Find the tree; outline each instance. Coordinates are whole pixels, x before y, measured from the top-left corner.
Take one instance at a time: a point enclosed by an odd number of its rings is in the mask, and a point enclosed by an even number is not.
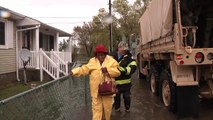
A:
[[[85,55],[86,54],[89,57],[93,55],[92,52],[93,54],[94,47],[98,44],[102,44],[106,46],[109,46],[109,28],[108,24],[104,21],[105,18],[108,14],[104,8],[100,8],[102,9],[99,9],[99,14],[96,16],[94,16],[92,22],[84,23],[82,27],[78,26],[74,28],[74,31],[72,35],[73,37],[73,39],[78,40],[78,44],[82,47],[80,48],[86,51]],[[114,31],[116,28],[116,23],[113,27]],[[115,34],[114,32],[113,36]]]
[[[117,45],[122,39],[126,39],[130,46],[130,44],[131,40],[140,38],[139,35],[140,31],[138,22],[140,17],[141,17],[144,12],[146,8],[145,6],[149,4],[150,0],[136,0],[133,4],[133,5],[129,4],[127,0],[115,0],[113,1],[112,10],[113,8],[112,16],[113,20],[112,27],[113,44],[113,48],[118,46]],[[104,21],[105,17],[109,14],[104,8],[100,8],[97,16],[94,16],[92,21],[87,23],[84,23],[82,27],[78,26],[74,28],[74,34],[73,32],[74,39],[79,41],[80,48],[84,50],[86,55],[89,57],[92,55],[92,52],[94,48],[97,44],[102,44],[106,46],[109,46],[109,39],[110,41],[109,34],[109,25]]]
[[[110,30],[108,29],[110,29],[109,25],[106,21],[106,16],[107,18],[109,14],[104,8],[100,8],[102,9],[99,9],[99,14],[93,18],[93,22],[96,23],[95,31],[94,32],[98,33],[93,35],[99,36],[97,37],[100,39],[99,42],[97,40],[96,42],[100,44],[100,43],[106,46],[108,46],[108,49],[111,49],[109,48],[110,44],[110,32],[109,34]],[[113,16],[111,16],[113,20],[112,27],[113,34],[112,35],[113,38],[112,39],[113,41],[112,42],[114,47],[116,44],[116,42],[119,38],[119,32],[117,24],[117,20],[115,16],[111,15]]]
[[[66,47],[67,49],[68,44],[68,40],[63,39],[63,41],[60,41],[59,44],[59,51],[61,51],[65,49]]]
[[[115,42],[114,43],[118,44],[119,41],[123,40],[127,42],[130,48],[131,53],[132,53],[134,56],[137,45],[137,44],[140,38],[140,27],[138,23],[138,22],[140,18],[143,14],[145,10],[147,5],[149,4],[150,0],[136,0],[133,4],[129,4],[127,0],[114,0],[113,5],[113,13],[115,14],[117,21],[117,26],[118,26],[116,35],[121,39],[119,39]],[[114,31],[113,31],[114,33],[116,32]]]
[[[79,26],[75,27],[74,28],[74,33],[72,34],[73,38],[73,39],[78,40],[78,44],[83,47],[80,48],[83,48],[85,51],[87,56],[90,57],[92,49],[93,44],[91,40],[90,42],[90,39],[91,35],[90,37],[92,27],[91,23],[84,23],[82,27]]]

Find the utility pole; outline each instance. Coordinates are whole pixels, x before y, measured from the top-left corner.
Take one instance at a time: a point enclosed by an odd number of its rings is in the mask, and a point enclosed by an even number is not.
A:
[[[109,42],[110,46],[108,47],[111,49],[109,49],[111,53],[113,51],[113,47],[112,49],[113,45],[113,41],[112,43],[113,39],[112,34],[112,20],[109,24],[109,32],[110,44]],[[111,1],[112,0],[109,0],[109,17],[111,17],[110,19],[112,19],[111,9],[111,4],[112,6]]]

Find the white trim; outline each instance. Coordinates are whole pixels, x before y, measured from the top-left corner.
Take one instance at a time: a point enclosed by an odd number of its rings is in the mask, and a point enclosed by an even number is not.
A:
[[[0,45],[0,49],[7,49],[9,48],[5,45]]]
[[[36,46],[35,49],[37,51],[39,51],[39,29],[36,29],[35,32],[35,42],[36,40],[35,45]],[[36,63],[37,61],[36,66],[37,64],[36,69],[39,69],[39,57],[35,58],[37,59],[36,61]]]
[[[59,51],[59,33],[57,31],[56,36],[54,42],[55,42],[54,45],[54,51]]]
[[[13,34],[14,33],[13,29],[14,31],[13,26],[13,22],[9,21],[7,21],[6,24],[6,44],[8,48],[14,48],[13,43],[14,45],[14,37]]]
[[[4,45],[0,45],[0,49],[7,49],[6,42],[6,20],[5,19],[1,19],[0,17],[0,22],[3,22],[5,27],[5,36],[4,40],[5,44]]]

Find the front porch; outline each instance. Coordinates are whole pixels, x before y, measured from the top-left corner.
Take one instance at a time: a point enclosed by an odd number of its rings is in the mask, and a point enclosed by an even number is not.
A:
[[[45,72],[54,79],[58,79],[60,76],[61,75],[68,75],[68,63],[70,62],[71,58],[71,54],[70,52],[58,51],[52,51],[54,50],[48,51],[44,51],[41,49],[38,51],[31,51],[29,52],[33,55],[32,56],[27,64],[26,68],[28,69],[32,69],[39,70],[40,72],[40,81],[43,81],[43,73]],[[20,57],[19,60],[19,69],[22,69],[24,67],[23,62]]]
[[[43,76],[44,72],[46,73],[54,79],[58,79],[61,75],[68,75],[68,63],[72,62],[72,58],[71,54],[72,54],[71,34],[65,32],[53,27],[35,20],[28,18],[26,18],[18,22],[17,26],[16,35],[16,47],[17,75],[17,80],[20,81],[19,76],[19,70],[23,68],[23,62],[20,57],[20,52],[22,49],[26,49],[30,51],[31,55],[31,56],[28,63],[26,67],[27,68],[38,70],[40,71],[40,81],[43,81]],[[68,41],[68,48],[62,51],[59,51],[59,38],[62,38],[60,37],[66,38]]]

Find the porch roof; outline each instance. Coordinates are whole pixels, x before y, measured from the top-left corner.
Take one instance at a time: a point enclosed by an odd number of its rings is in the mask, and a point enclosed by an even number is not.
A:
[[[46,24],[40,21],[35,19],[21,14],[8,9],[1,6],[0,5],[0,10],[3,10],[9,12],[10,16],[6,19],[10,20],[15,21],[17,22],[16,26],[21,27],[29,26],[33,26],[40,25],[40,29],[50,32],[56,33],[57,32],[59,33],[59,37],[67,37],[71,36],[71,34],[59,29]]]
[[[40,26],[41,24],[41,29],[43,29],[50,32],[58,32],[59,33],[59,37],[64,37],[71,36],[71,34],[66,32],[54,27],[48,25],[44,23],[40,22],[41,23]]]

